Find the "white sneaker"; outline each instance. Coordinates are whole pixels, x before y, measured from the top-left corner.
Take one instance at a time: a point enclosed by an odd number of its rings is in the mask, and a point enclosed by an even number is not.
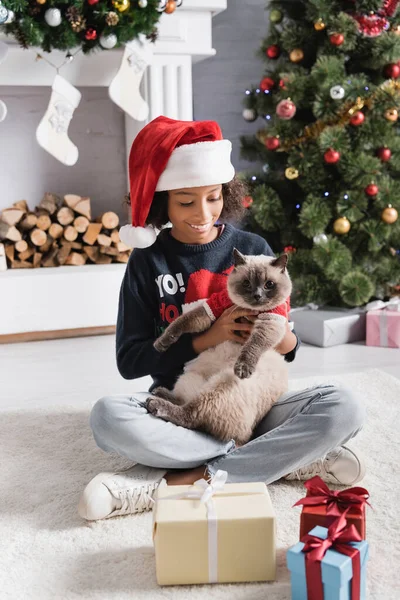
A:
[[[152,496],[162,481],[167,470],[158,469],[137,464],[129,469],[116,473],[104,472],[94,477],[85,488],[79,502],[78,513],[84,520],[98,520],[112,517],[138,513],[152,509],[153,505]]]
[[[307,480],[317,475],[319,475],[324,482],[339,485],[353,485],[363,479],[366,471],[364,459],[360,453],[345,446],[339,446],[330,452],[323,458],[305,467],[299,469],[291,473],[284,477],[285,480]]]

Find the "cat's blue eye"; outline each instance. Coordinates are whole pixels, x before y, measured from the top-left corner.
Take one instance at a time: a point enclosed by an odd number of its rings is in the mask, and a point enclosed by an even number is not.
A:
[[[264,285],[265,288],[268,289],[273,289],[275,286],[275,282],[271,281],[272,280],[267,280],[265,284]]]

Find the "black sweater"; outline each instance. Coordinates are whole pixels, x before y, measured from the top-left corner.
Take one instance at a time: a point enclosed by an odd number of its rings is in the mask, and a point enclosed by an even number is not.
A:
[[[245,255],[263,255],[273,256],[272,250],[263,238],[255,234],[239,230],[227,223],[222,233],[216,240],[206,244],[193,245],[181,243],[171,236],[170,229],[163,229],[152,246],[144,249],[135,249],[130,256],[120,290],[116,340],[116,350],[117,366],[121,375],[128,380],[150,375],[154,382],[150,390],[159,385],[172,389],[178,377],[183,371],[184,364],[198,356],[193,347],[191,334],[184,335],[164,353],[157,352],[153,347],[153,342],[171,322],[185,310],[189,304],[203,300],[222,288],[233,264],[233,249],[236,248]],[[299,342],[293,352],[286,356],[286,360],[294,360]]]

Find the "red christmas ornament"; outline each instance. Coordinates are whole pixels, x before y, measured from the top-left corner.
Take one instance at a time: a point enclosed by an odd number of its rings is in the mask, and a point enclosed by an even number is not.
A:
[[[98,0],[88,0],[88,4],[92,6],[93,5],[97,4],[100,1]]]
[[[262,91],[269,91],[274,87],[275,83],[273,79],[269,77],[266,77],[262,79],[260,83],[260,87]]]
[[[350,124],[354,126],[359,126],[364,122],[365,118],[365,116],[363,112],[362,111],[358,111],[351,117],[350,122]]]
[[[275,137],[270,137],[266,138],[265,142],[265,146],[266,146],[268,150],[276,150],[280,145],[280,143],[279,138]]]
[[[252,205],[253,201],[253,198],[250,196],[245,196],[244,198],[243,196],[242,203],[243,207],[248,208]]]
[[[279,83],[279,87],[282,89],[286,89],[286,85],[287,81],[286,80],[282,78],[283,79],[280,79]]]
[[[295,253],[297,249],[296,248],[296,247],[290,245],[285,247],[284,248],[284,253],[290,254],[291,253]]]
[[[385,147],[382,147],[378,149],[376,153],[378,158],[383,162],[386,162],[390,160],[391,156],[391,151],[389,148]]]
[[[370,15],[352,15],[357,23],[359,32],[363,34],[364,36],[373,38],[379,36],[386,30],[390,27],[389,21],[385,17],[375,14]]]
[[[334,150],[332,147],[325,152],[324,157],[325,162],[329,164],[333,164],[337,163],[340,159],[341,156],[339,152]]]
[[[296,107],[294,103],[290,99],[286,99],[279,102],[276,108],[276,113],[278,117],[284,120],[290,120],[295,115],[296,111]]]
[[[280,50],[279,46],[275,45],[270,45],[266,50],[266,54],[269,58],[274,59],[278,58],[280,54]]]
[[[344,35],[340,33],[334,33],[329,37],[330,41],[333,45],[338,46],[342,45],[344,41]]]
[[[375,196],[378,194],[379,190],[378,186],[376,184],[370,183],[365,189],[365,193],[369,196]]]
[[[400,73],[400,67],[398,63],[392,63],[385,66],[384,71],[385,76],[393,79],[397,79],[399,77]]]
[[[86,31],[85,36],[86,40],[92,41],[97,39],[97,33],[95,29],[91,28],[90,28]]]

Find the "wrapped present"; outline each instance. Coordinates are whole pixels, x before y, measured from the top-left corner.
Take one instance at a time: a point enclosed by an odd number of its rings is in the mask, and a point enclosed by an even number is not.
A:
[[[300,540],[315,526],[329,527],[337,517],[346,511],[346,518],[349,525],[353,524],[363,540],[366,538],[366,528],[365,509],[367,504],[370,506],[368,501],[369,493],[365,488],[359,487],[355,487],[339,491],[330,490],[326,484],[318,475],[303,483],[307,490],[306,497],[296,502],[293,506],[303,506],[300,521]]]
[[[291,600],[366,600],[366,564],[368,557],[368,543],[361,539],[354,526],[346,524],[346,514],[342,513],[327,529],[319,526],[314,528],[287,552],[287,566],[291,573]]]
[[[161,585],[170,585],[262,581],[275,580],[276,560],[275,534],[276,524],[274,511],[265,483],[226,484],[227,476],[226,471],[218,471],[208,484],[204,479],[198,481],[192,486],[160,486],[157,490],[153,515],[153,537],[155,552],[157,582]]]
[[[366,317],[364,309],[347,309],[323,307],[321,308],[312,304],[305,307],[293,309],[290,314],[290,318],[294,323],[294,329],[302,341],[309,344],[321,347],[326,347],[365,340],[366,324]]]
[[[367,325],[366,344],[369,346],[378,346],[385,347],[400,348],[400,297],[396,297],[387,302],[378,301],[367,304]]]

